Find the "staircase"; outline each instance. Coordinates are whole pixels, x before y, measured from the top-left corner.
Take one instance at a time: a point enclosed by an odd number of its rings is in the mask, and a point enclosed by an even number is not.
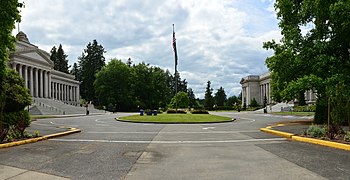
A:
[[[82,107],[78,106],[70,105],[58,100],[42,98],[33,98],[32,96],[32,105],[29,109],[29,113],[35,115],[65,115],[82,114],[86,114],[86,107]],[[89,113],[104,113],[104,111],[95,109],[93,105],[91,104],[90,103],[88,107]]]

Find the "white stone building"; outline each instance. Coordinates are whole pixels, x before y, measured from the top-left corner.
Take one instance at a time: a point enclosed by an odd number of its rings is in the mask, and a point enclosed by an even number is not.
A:
[[[54,63],[50,59],[50,54],[45,51],[40,49],[36,46],[30,43],[27,37],[23,32],[19,32],[16,36],[17,39],[15,52],[12,52],[10,56],[10,60],[8,63],[9,67],[15,69],[19,74],[24,79],[25,85],[29,90],[31,96],[37,98],[45,98],[58,100],[73,105],[79,105],[79,81],[76,81],[73,75],[54,70]]]
[[[240,83],[242,86],[242,107],[245,103],[248,107],[253,97],[259,103],[257,104],[263,105],[263,102],[266,95],[267,103],[268,104],[272,104],[273,102],[271,95],[271,88],[270,84],[271,80],[271,76],[270,72],[269,72],[262,75],[250,75],[241,79]],[[310,90],[305,92],[305,100],[307,104],[311,104],[315,103],[316,97],[315,93],[314,92]]]

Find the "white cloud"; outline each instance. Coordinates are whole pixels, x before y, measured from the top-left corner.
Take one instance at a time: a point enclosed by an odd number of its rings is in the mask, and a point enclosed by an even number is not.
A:
[[[280,38],[276,17],[273,11],[273,0],[247,0],[243,1],[233,0],[146,0],[142,1],[134,0],[102,1],[82,0],[25,0],[26,7],[22,11],[22,19],[21,28],[28,36],[31,42],[48,51],[55,45],[62,44],[65,51],[69,56],[70,64],[76,61],[88,43],[95,39],[104,46],[107,52],[105,55],[106,59],[117,58],[125,61],[130,57],[135,63],[144,62],[174,71],[174,60],[172,46],[172,24],[175,23],[179,62],[179,69],[182,79],[187,79],[189,87],[193,88],[197,96],[203,97],[207,81],[211,80],[213,89],[223,86],[228,95],[238,95],[241,89],[239,82],[241,78],[249,74],[259,74],[267,71],[264,62],[266,57],[270,56],[272,52],[262,49],[262,42]]]

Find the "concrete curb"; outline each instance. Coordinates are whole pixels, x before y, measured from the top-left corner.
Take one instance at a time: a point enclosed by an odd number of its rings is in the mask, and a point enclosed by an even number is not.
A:
[[[49,139],[62,136],[71,134],[81,132],[81,130],[79,129],[73,128],[69,128],[69,131],[67,131],[59,133],[47,135],[41,137],[28,139],[19,141],[6,143],[4,144],[0,144],[0,149],[2,148],[6,148],[16,146],[25,144],[34,143],[40,141]]]
[[[315,144],[330,147],[345,150],[350,151],[350,145],[341,143],[334,142],[322,140],[311,138],[304,137],[298,136],[294,134],[284,132],[275,130],[273,130],[271,129],[275,126],[269,126],[265,128],[260,128],[260,131],[267,133],[268,133],[283,137],[293,140],[303,142]]]
[[[269,128],[260,128],[260,131],[272,134],[283,137],[290,139],[296,134],[294,134],[288,133],[279,131],[273,130]]]
[[[316,144],[329,147],[345,150],[350,151],[350,145],[345,144],[341,143],[334,142],[322,140],[310,138],[297,136],[293,136],[292,139],[292,140],[304,142],[315,144]]]

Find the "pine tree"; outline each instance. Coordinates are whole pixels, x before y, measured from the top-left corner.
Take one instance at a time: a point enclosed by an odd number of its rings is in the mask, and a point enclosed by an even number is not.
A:
[[[70,74],[74,75],[75,76],[75,80],[80,80],[80,70],[77,64],[78,63],[74,63],[72,68],[70,72]]]
[[[58,65],[57,70],[63,72],[68,73],[68,67],[69,69],[68,62],[68,58],[67,60],[68,55],[65,54],[61,44],[60,43],[58,50],[57,49],[57,54],[56,58],[57,56]]]
[[[82,83],[81,81],[80,89],[82,98],[86,100],[95,100],[95,92],[93,84],[96,78],[96,73],[102,69],[105,65],[105,58],[103,54],[106,52],[103,47],[103,46],[98,44],[97,40],[93,40],[93,42],[89,42],[81,57],[77,58],[79,59],[79,66],[81,70],[80,76]]]
[[[187,93],[188,93],[189,101],[189,105],[192,109],[195,105],[196,103],[196,100],[195,95],[192,89],[193,88],[189,88]]]
[[[209,86],[211,86],[211,82],[209,81],[208,80],[205,94],[204,105],[206,109],[212,109],[214,105],[214,99],[212,95],[212,93],[213,89]]]
[[[220,87],[215,94],[215,103],[219,106],[225,106],[226,100],[227,102],[225,90],[221,87]]]
[[[50,52],[51,53],[50,58],[50,60],[52,60],[54,64],[54,69],[57,70],[59,69],[59,62],[57,58],[57,50],[55,46],[54,45]]]

